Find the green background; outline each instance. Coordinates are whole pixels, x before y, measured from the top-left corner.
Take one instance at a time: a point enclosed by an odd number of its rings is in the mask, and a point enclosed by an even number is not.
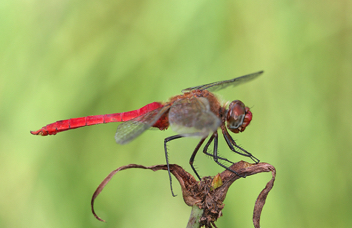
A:
[[[32,136],[29,132],[57,120],[83,116],[134,110],[154,101],[164,101],[188,87],[236,77],[261,70],[266,71],[261,77],[247,84],[218,92],[223,101],[239,99],[251,108],[254,119],[245,132],[233,136],[238,143],[264,162],[274,165],[277,170],[277,179],[264,207],[261,222],[262,227],[352,227],[352,221],[352,152],[352,109],[351,94],[352,78],[352,4],[351,0],[331,1],[265,1],[261,0],[215,1],[201,0],[155,1],[29,0],[3,0],[0,6],[0,227],[186,227],[191,208],[184,204],[179,187],[174,179],[175,199],[171,196],[167,175],[165,171],[129,170],[119,173],[96,200],[96,211],[107,223],[98,222],[90,212],[90,199],[97,186],[109,172],[118,167],[132,163],[147,165],[164,164],[163,139],[176,133],[170,131],[148,131],[129,144],[121,146],[113,142],[117,123],[87,127],[47,137]],[[224,216],[217,222],[217,227],[253,227],[251,220],[255,199],[272,175],[265,173],[239,180],[230,189],[225,202]],[[169,144],[171,163],[176,163],[191,171],[188,162],[190,155],[198,141],[192,138],[175,140]],[[195,163],[201,176],[214,175],[223,170],[200,152]],[[221,154],[234,161],[245,158],[231,153],[221,137],[219,148]]]

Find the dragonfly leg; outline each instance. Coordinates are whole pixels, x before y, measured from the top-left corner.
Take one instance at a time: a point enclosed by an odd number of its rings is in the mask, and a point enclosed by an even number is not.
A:
[[[205,140],[207,138],[205,137],[203,138],[202,138],[196,147],[191,156],[189,163],[194,172],[195,173],[199,180],[201,180],[200,176],[199,175],[193,165],[194,160],[197,153],[199,149]]]
[[[172,136],[165,138],[164,143],[164,147],[166,160],[168,171],[169,178],[170,182],[170,187],[172,195],[173,196],[175,197],[176,196],[173,192],[172,183],[172,179],[170,169],[168,158],[167,145],[168,142],[173,140],[176,139],[184,137],[185,136],[179,135],[176,135]]]
[[[250,157],[255,163],[259,163],[261,161],[255,157],[249,152],[244,149],[236,144],[234,140],[229,134],[226,129],[227,128],[221,127],[225,140],[229,147],[232,151],[243,156]],[[239,149],[240,150],[236,150],[234,147],[234,146]]]
[[[215,162],[219,165],[227,170],[228,170],[241,177],[246,177],[241,175],[240,175],[235,171],[224,165],[218,161],[219,157],[217,156],[218,142],[218,135],[216,131],[213,135],[214,137],[214,146],[213,157]]]
[[[251,159],[257,164],[261,161],[260,160],[244,149],[236,144],[234,144],[235,146],[236,147],[247,154],[248,154]]]
[[[211,143],[214,139],[215,135],[213,134],[208,141],[203,150],[203,153],[209,156],[214,158],[214,155],[210,153],[208,153],[208,149]],[[233,164],[235,163],[225,158],[223,158],[219,156],[217,156],[218,159],[228,162],[232,164]]]

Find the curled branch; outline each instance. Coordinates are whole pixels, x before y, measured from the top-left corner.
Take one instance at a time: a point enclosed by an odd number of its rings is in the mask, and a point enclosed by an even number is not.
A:
[[[169,166],[171,172],[176,178],[181,186],[184,201],[188,206],[197,207],[203,211],[202,217],[195,219],[191,216],[189,223],[187,227],[197,227],[190,224],[192,222],[199,227],[204,226],[208,228],[211,227],[216,227],[214,222],[222,215],[222,210],[224,207],[223,201],[224,201],[228,190],[232,183],[241,177],[230,171],[226,170],[213,178],[211,177],[204,177],[201,181],[197,181],[192,175],[187,172],[180,166],[174,164]],[[232,164],[230,168],[242,176],[249,176],[263,172],[272,172],[272,178],[261,192],[256,201],[253,214],[253,223],[255,228],[260,228],[260,216],[268,194],[272,188],[275,180],[276,172],[275,168],[271,165],[267,163],[252,164],[242,161]],[[163,165],[149,166],[149,167],[133,164],[120,167],[112,172],[103,180],[94,193],[91,202],[91,208],[94,215],[98,220],[103,221],[94,211],[94,201],[106,185],[117,172],[127,169],[134,168],[148,169],[154,171],[163,170],[167,170],[167,166]]]

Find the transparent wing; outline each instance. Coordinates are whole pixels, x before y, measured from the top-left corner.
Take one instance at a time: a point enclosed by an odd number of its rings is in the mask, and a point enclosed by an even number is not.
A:
[[[182,92],[189,92],[189,91],[197,89],[202,90],[208,90],[212,92],[215,92],[225,88],[229,86],[236,86],[243,83],[247,82],[256,78],[262,74],[263,72],[264,71],[260,71],[258,72],[246,75],[232,79],[223,81],[220,81],[203,85],[194,87],[192,87],[182,90]]]
[[[118,127],[115,135],[115,139],[118,144],[125,144],[137,137],[152,126],[170,107],[170,105],[166,105],[164,106],[159,108],[145,114],[137,117],[129,121],[121,123]]]
[[[210,109],[209,101],[203,97],[192,97],[179,100],[173,103],[170,109],[169,114],[169,122],[172,129],[178,133],[187,136],[207,136],[208,134],[213,132],[220,126],[221,122],[220,118],[215,115]]]

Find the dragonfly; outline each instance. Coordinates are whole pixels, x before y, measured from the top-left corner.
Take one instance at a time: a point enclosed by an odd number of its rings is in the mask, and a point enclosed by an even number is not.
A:
[[[263,71],[254,73],[228,80],[220,81],[199,86],[192,87],[182,90],[182,94],[171,97],[168,102],[153,102],[142,107],[136,110],[126,112],[110,114],[89,116],[58,121],[47,125],[36,131],[31,131],[30,134],[44,136],[56,134],[63,131],[93,125],[114,122],[122,122],[117,128],[115,139],[118,144],[125,144],[135,139],[145,131],[150,128],[156,128],[163,130],[170,128],[179,134],[168,137],[164,139],[164,149],[168,171],[172,195],[175,196],[172,189],[172,182],[168,156],[167,143],[173,140],[185,137],[199,137],[200,141],[194,149],[189,161],[189,164],[200,181],[201,179],[194,166],[195,156],[207,138],[209,138],[203,149],[203,153],[213,158],[216,163],[222,167],[239,175],[221,162],[227,162],[234,164],[228,159],[218,156],[218,129],[220,129],[227,144],[231,151],[251,159],[256,163],[260,161],[246,150],[239,146],[231,136],[228,131],[235,133],[243,132],[250,123],[252,119],[252,113],[248,107],[246,107],[242,101],[236,100],[222,104],[218,98],[213,93],[231,86],[235,86],[252,80],[261,75]],[[212,153],[208,152],[209,147],[214,141]]]

